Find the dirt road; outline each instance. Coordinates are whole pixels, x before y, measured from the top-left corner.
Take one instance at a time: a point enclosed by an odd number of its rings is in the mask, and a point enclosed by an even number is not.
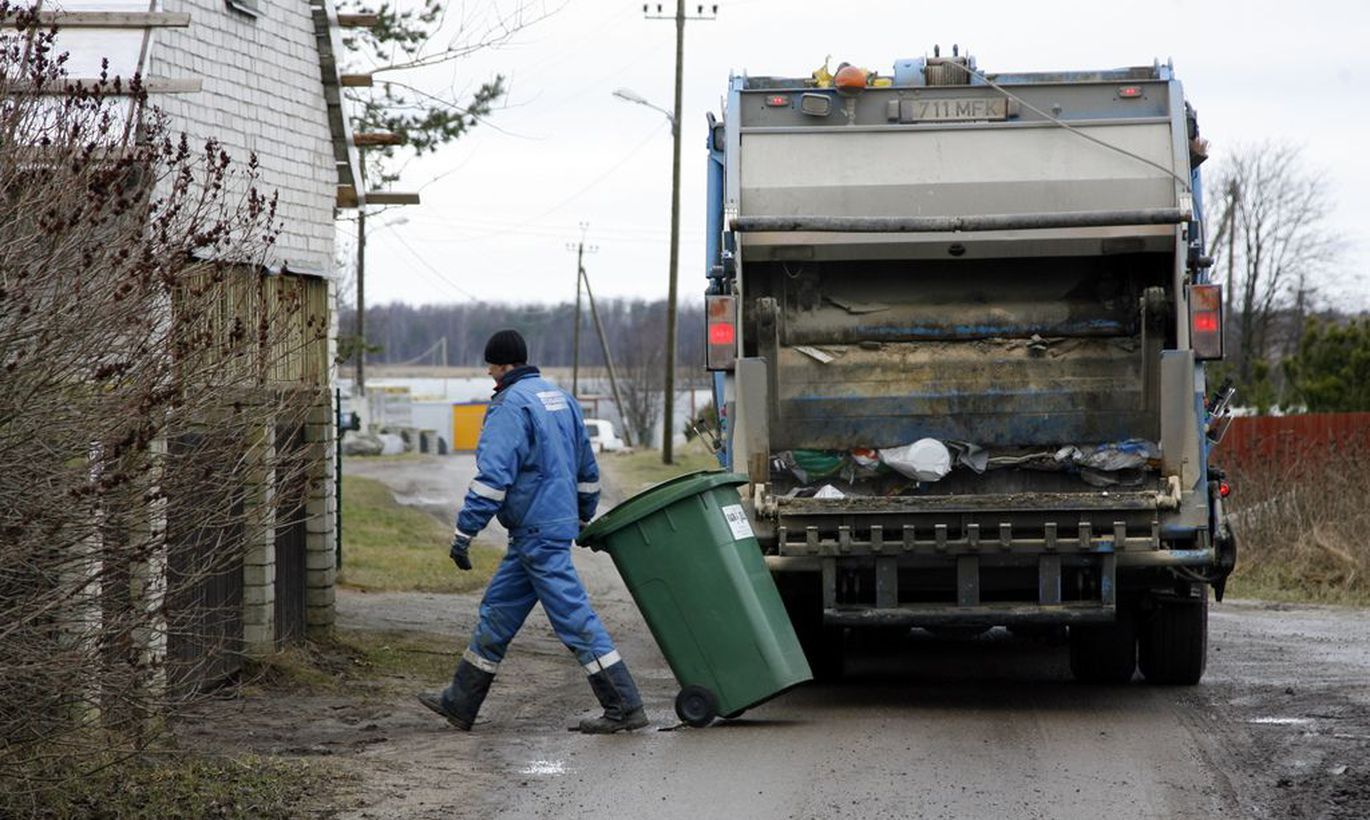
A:
[[[277,704],[258,710],[253,745],[265,750],[337,755],[358,777],[346,814],[361,817],[860,817],[1370,817],[1370,617],[1364,611],[1230,602],[1213,607],[1209,672],[1197,688],[1087,687],[1070,681],[1065,650],[1018,640],[999,630],[971,641],[942,641],[914,632],[902,645],[856,652],[843,685],[803,687],[734,721],[704,729],[675,728],[675,682],[607,558],[577,549],[578,565],[597,607],[639,680],[654,727],[628,735],[583,738],[564,728],[595,705],[583,676],[537,609],[515,644],[473,733],[457,733],[402,695],[383,702],[325,701]],[[348,593],[338,599],[343,627],[427,632],[451,636],[454,653],[473,625],[477,596]],[[406,497],[456,500],[471,460],[457,457],[430,464],[396,462],[397,468],[366,467]]]

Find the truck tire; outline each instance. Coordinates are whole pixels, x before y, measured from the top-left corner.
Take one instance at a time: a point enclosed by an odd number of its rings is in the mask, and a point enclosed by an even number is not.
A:
[[[1093,684],[1123,684],[1131,681],[1137,668],[1137,637],[1136,620],[1132,608],[1119,606],[1115,623],[1101,624],[1072,625],[1069,630],[1070,668],[1077,682]]]
[[[1147,682],[1160,685],[1196,685],[1205,672],[1207,651],[1208,589],[1207,585],[1199,585],[1197,594],[1186,597],[1171,596],[1159,598],[1154,609],[1143,625],[1139,637],[1139,667]]]

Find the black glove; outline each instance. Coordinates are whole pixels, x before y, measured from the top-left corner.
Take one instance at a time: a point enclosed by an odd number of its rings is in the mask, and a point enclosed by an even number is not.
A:
[[[457,531],[454,535],[449,555],[459,570],[468,571],[472,569],[472,564],[468,553],[471,542],[471,538]]]

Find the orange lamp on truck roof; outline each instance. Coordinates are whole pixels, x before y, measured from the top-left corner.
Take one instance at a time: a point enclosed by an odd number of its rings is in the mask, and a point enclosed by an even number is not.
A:
[[[855,66],[847,65],[840,68],[833,77],[833,85],[839,92],[848,93],[856,93],[864,90],[867,84],[866,72]]]

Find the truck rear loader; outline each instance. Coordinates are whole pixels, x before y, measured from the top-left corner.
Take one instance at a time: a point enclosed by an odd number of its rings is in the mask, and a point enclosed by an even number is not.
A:
[[[847,65],[805,77],[733,76],[721,118],[709,117],[706,325],[723,465],[748,476],[744,505],[815,673],[840,676],[845,642],[854,630],[975,632],[1002,625],[1021,633],[1068,633],[1072,673],[1084,682],[1126,682],[1139,669],[1149,683],[1193,684],[1204,674],[1209,588],[1220,597],[1236,548],[1221,510],[1225,487],[1206,459],[1225,400],[1207,393],[1205,363],[1223,356],[1222,300],[1205,255],[1200,164],[1206,156],[1195,114],[1169,64],[1092,71],[985,73],[970,56],[955,53],[897,61],[890,76]]]

